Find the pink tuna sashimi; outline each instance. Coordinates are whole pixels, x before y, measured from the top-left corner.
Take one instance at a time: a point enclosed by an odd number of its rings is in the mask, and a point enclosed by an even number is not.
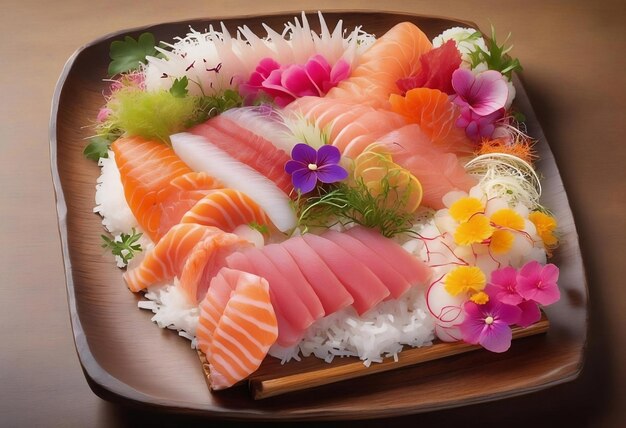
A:
[[[392,240],[384,237],[374,230],[360,226],[356,226],[345,232],[349,235],[357,239],[377,253],[380,258],[387,262],[405,278],[412,286],[426,283],[431,274],[430,268],[417,258],[411,255],[398,244]]]
[[[400,90],[396,83],[400,79],[412,76],[417,73],[420,67],[419,57],[432,49],[432,45],[427,36],[417,27],[413,24],[408,22],[402,22],[393,27],[377,40],[361,57],[359,62],[348,79],[343,80],[338,86],[330,90],[326,96],[328,98],[350,100],[356,103],[371,105],[375,107],[389,107],[389,95],[393,93],[399,94]]]
[[[277,148],[264,138],[240,126],[228,118],[219,115],[202,124],[197,125],[189,129],[188,132],[206,138],[209,142],[222,150],[235,159],[251,167],[271,180],[282,190],[286,193],[290,193],[292,189],[291,178],[284,170],[284,165],[290,158],[286,152]]]
[[[322,259],[344,285],[354,299],[353,306],[359,314],[363,314],[388,296],[390,292],[376,275],[363,263],[357,259],[337,244],[329,240],[313,234],[305,234],[302,238]]]
[[[347,251],[353,256],[363,263],[383,282],[390,292],[390,298],[398,298],[410,288],[411,284],[397,271],[387,262],[380,258],[378,254],[373,250],[364,245],[361,241],[345,233],[330,230],[326,232],[321,236],[335,243]]]
[[[315,251],[310,247],[306,243],[301,237],[295,237],[282,242],[279,246],[285,249],[295,262],[307,280],[311,285],[319,298],[327,315],[334,313],[352,304],[354,299],[337,277]]]
[[[329,135],[329,142],[340,150],[344,156],[355,158],[368,146],[382,136],[393,130],[406,125],[407,121],[403,116],[390,111],[375,109],[369,106],[354,104],[348,100],[338,100],[314,97],[303,97],[290,105],[288,110],[294,114],[303,116],[320,129],[328,129]]]
[[[265,246],[260,250],[263,254],[293,286],[297,291],[299,296],[306,305],[315,319],[319,319],[325,315],[325,311],[320,299],[317,295],[313,287],[310,283],[304,276],[298,266],[285,248],[277,244],[271,244]]]
[[[290,304],[289,297],[293,298],[295,293],[287,291],[287,296],[277,291],[270,283],[270,297],[277,317],[279,334],[277,342],[280,346],[287,347],[291,346],[300,341],[306,328],[296,327],[291,320],[295,318],[295,324],[300,324],[304,320],[305,325],[313,322],[312,318],[306,309],[303,304],[298,306],[301,312],[294,311]],[[234,253],[226,259],[226,266],[230,268],[252,273],[257,270],[250,260],[242,253]]]
[[[395,130],[380,138],[376,144],[384,147],[387,152],[391,154],[394,162],[409,170],[422,184],[423,192],[422,204],[435,209],[440,209],[444,208],[442,200],[443,195],[453,190],[460,190],[467,191],[476,184],[476,180],[467,173],[456,155],[452,153],[446,153],[433,146],[429,138],[423,133],[418,125],[412,124]]]
[[[298,277],[290,276],[300,271],[290,269],[286,262],[280,261],[277,263],[273,262],[263,250],[254,248],[242,252],[251,262],[256,269],[254,273],[267,279],[270,283],[271,287],[279,291],[286,289],[295,293],[294,300],[291,301],[291,305],[298,306],[301,301],[314,321],[323,317],[325,312],[319,299],[307,281],[298,281]],[[302,327],[295,324],[293,325],[297,327]]]

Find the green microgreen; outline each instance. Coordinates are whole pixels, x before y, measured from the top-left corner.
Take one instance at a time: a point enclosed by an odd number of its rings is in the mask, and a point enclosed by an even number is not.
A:
[[[150,33],[142,33],[136,40],[129,36],[126,36],[123,41],[112,41],[109,54],[112,60],[108,68],[108,75],[112,76],[139,68],[141,63],[146,64],[146,56],[156,56],[158,52],[156,46],[154,35]]]
[[[89,139],[89,144],[84,148],[83,155],[88,159],[93,160],[97,162],[100,158],[108,158],[108,151],[112,140],[106,136],[102,136],[98,135]]]
[[[188,93],[187,84],[188,86],[188,79],[185,75],[184,77],[175,79],[169,91],[174,97],[180,98],[184,98]]]
[[[103,242],[100,247],[111,250],[112,254],[120,257],[126,265],[134,257],[136,253],[142,251],[141,245],[137,242],[143,234],[139,233],[133,228],[130,234],[121,233],[118,237],[111,239],[105,235],[101,235]]]
[[[484,61],[487,65],[488,69],[499,71],[510,79],[512,71],[522,71],[523,69],[518,59],[509,57],[508,53],[513,46],[504,47],[512,34],[509,34],[502,45],[499,45],[496,39],[495,30],[492,24],[491,29],[491,39],[486,39],[487,52],[477,45],[475,50],[469,54],[473,68]]]

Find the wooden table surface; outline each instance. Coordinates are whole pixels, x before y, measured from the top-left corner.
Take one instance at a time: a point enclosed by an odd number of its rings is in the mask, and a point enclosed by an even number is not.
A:
[[[626,290],[623,258],[626,226],[626,126],[626,94],[624,80],[626,37],[625,27],[626,9],[622,1],[506,1],[502,0],[432,1],[339,1],[325,0],[296,2],[258,0],[254,2],[155,0],[146,3],[115,0],[90,2],[75,0],[62,1],[4,0],[0,20],[0,88],[0,237],[0,322],[0,426],[92,427],[135,426],[141,421],[157,426],[178,426],[210,423],[193,417],[158,413],[110,404],[93,394],[85,381],[74,349],[69,318],[49,159],[48,126],[51,99],[57,79],[67,58],[80,46],[109,32],[148,24],[203,17],[245,15],[304,9],[385,10],[452,17],[472,21],[487,29],[492,22],[501,35],[512,31],[515,53],[525,67],[522,78],[561,171],[577,224],[590,288],[590,333],[584,373],[575,381],[523,397],[388,420],[371,421],[358,426],[383,426],[392,422],[421,426],[463,424],[471,426],[524,426],[615,427],[626,419],[626,333]]]

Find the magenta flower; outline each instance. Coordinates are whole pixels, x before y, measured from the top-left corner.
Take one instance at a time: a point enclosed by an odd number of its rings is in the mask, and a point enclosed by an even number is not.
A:
[[[348,175],[347,171],[339,165],[341,156],[339,151],[336,147],[329,145],[323,145],[318,151],[306,144],[299,143],[295,145],[291,152],[292,159],[285,164],[285,171],[291,175],[294,188],[298,190],[302,193],[308,193],[316,187],[318,181],[325,183],[334,183],[346,179]]]
[[[498,110],[486,116],[481,116],[471,110],[468,106],[461,107],[461,113],[455,124],[457,127],[464,128],[467,136],[474,141],[477,141],[483,138],[492,138],[494,131],[496,128],[496,122],[504,116],[504,109]]]
[[[516,324],[522,327],[527,327],[531,325],[540,320],[541,316],[541,312],[537,303],[533,301],[526,301],[526,300],[516,305],[521,311],[520,319]]]
[[[521,303],[523,299],[516,290],[517,284],[517,270],[510,266],[492,271],[487,287],[488,287],[487,291],[495,296],[502,303],[510,305],[517,305]]]
[[[277,62],[270,58],[266,58],[261,61],[246,83],[240,85],[240,92],[244,97],[245,104],[252,104],[261,93],[270,97],[278,106],[283,107],[297,98],[305,96],[323,96],[333,87],[350,75],[350,66],[345,60],[341,59],[332,67],[322,55],[314,55],[303,65],[295,64],[282,68]]]
[[[452,75],[452,85],[457,95],[453,102],[461,107],[469,107],[470,110],[480,116],[487,116],[505,107],[508,95],[508,87],[504,78],[500,72],[493,70],[488,70],[476,75],[470,70],[459,68]]]
[[[106,107],[102,107],[98,112],[96,120],[101,123],[106,121],[109,117],[111,115],[112,111],[111,109]]]
[[[480,305],[470,301],[466,302],[463,307],[466,314],[464,321],[459,326],[463,341],[474,344],[479,344],[489,351],[501,353],[508,350],[510,346],[512,338],[512,333],[510,325],[518,323],[521,315],[521,309],[516,306],[508,305],[501,302],[494,296],[490,294],[490,299],[486,304]]]
[[[534,301],[542,305],[549,305],[559,300],[560,296],[560,292],[557,283],[559,272],[559,268],[552,264],[548,264],[542,267],[540,263],[536,261],[532,261],[525,264],[520,270],[517,277],[517,291],[524,299]]]

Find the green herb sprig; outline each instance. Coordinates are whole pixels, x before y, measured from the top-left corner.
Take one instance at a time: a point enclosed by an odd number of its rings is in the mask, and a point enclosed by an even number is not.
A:
[[[109,54],[112,60],[108,68],[108,75],[112,76],[139,68],[141,63],[146,64],[146,56],[156,56],[158,53],[155,40],[154,35],[150,33],[142,33],[136,40],[129,36],[126,36],[123,41],[112,41]]]
[[[514,46],[505,47],[511,35],[510,32],[502,45],[499,45],[496,39],[495,30],[492,24],[491,29],[491,39],[486,39],[487,48],[487,52],[477,45],[475,50],[469,54],[473,68],[484,61],[487,65],[488,69],[498,71],[510,79],[512,72],[524,70],[517,58],[512,58],[507,54]]]
[[[101,245],[102,248],[111,250],[112,254],[121,258],[124,264],[127,264],[137,253],[142,251],[141,245],[137,242],[143,234],[139,233],[133,228],[130,235],[123,233],[119,236],[119,240],[110,238],[105,235],[101,235],[102,240],[104,241]]]

